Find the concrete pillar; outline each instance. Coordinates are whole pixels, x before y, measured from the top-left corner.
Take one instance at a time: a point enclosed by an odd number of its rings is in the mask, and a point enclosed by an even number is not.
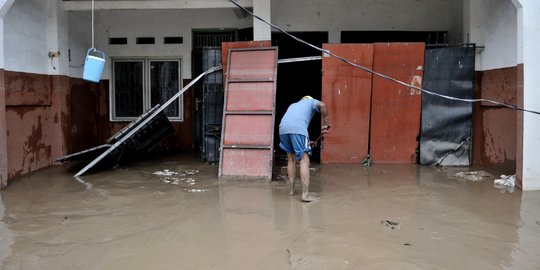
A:
[[[263,22],[259,20],[254,17],[253,19],[254,35],[254,41],[267,40],[271,40],[271,27]],[[253,0],[253,10],[255,14],[267,21],[271,23],[271,0]]]
[[[540,79],[540,61],[540,52],[537,47],[540,42],[540,1],[536,0],[519,0],[521,8],[518,7],[518,19],[522,19],[518,26],[522,28],[518,30],[518,45],[518,59],[521,55],[523,62],[523,106],[527,109],[536,111],[540,111]],[[540,115],[529,113],[522,113],[522,120],[523,131],[522,136],[522,163],[517,165],[521,167],[521,186],[523,190],[540,190]]]
[[[5,89],[5,74],[4,70],[5,66],[4,49],[4,18],[12,4],[13,4],[14,0],[0,0],[0,189],[7,186],[8,167],[7,158],[7,136],[6,115],[5,100],[6,96]]]

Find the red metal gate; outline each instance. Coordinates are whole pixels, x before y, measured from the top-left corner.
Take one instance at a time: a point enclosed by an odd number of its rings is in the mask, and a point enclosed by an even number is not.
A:
[[[378,76],[373,76],[371,125],[370,132],[370,152],[373,163],[417,163],[416,151],[419,144],[418,137],[420,133],[421,91],[406,87]],[[422,82],[425,47],[423,43],[374,43],[373,70],[404,82],[421,87]]]
[[[222,59],[223,75],[224,85],[226,82],[226,74],[228,70],[227,64],[228,62],[229,50],[233,49],[244,48],[262,48],[271,47],[271,41],[269,40],[265,40],[263,41],[248,41],[226,42],[222,42]]]
[[[360,163],[368,152],[369,118],[372,74],[364,71],[324,54],[323,55],[322,101],[328,106],[330,123],[332,126],[331,131],[325,139],[321,154],[321,163]],[[369,44],[324,44],[323,48],[343,57],[357,64],[370,68],[372,67],[373,53],[373,45]]]
[[[352,66],[327,55],[323,55],[323,72],[322,101],[327,104],[330,115],[331,131],[326,137],[321,154],[321,163],[359,163],[366,157],[369,151],[374,163],[416,163],[417,138],[420,130],[421,92],[408,88]],[[323,48],[365,67],[400,80],[421,87],[423,72],[424,43],[387,43],[385,44],[324,44]]]
[[[231,49],[229,52],[224,106],[220,164],[219,173],[219,178],[250,179],[261,179],[270,180],[272,176],[274,120],[275,110],[275,98],[277,70],[277,48],[242,49]]]

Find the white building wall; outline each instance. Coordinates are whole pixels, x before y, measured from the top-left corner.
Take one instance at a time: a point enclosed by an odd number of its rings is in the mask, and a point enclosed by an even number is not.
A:
[[[517,10],[511,0],[464,0],[464,29],[465,27],[464,39],[467,40],[467,34],[471,42],[484,47],[484,49],[479,50],[476,59],[476,70],[482,71],[508,67],[514,67],[518,64],[517,56],[518,52],[517,47]]]
[[[537,46],[540,42],[540,1],[536,0],[520,0],[522,5],[523,23],[523,43],[524,77],[524,107],[530,110],[540,111],[540,75],[540,53]],[[523,113],[523,164],[522,168],[523,178],[523,190],[540,190],[540,157],[538,154],[540,151],[540,115],[529,113]]]
[[[400,31],[450,31],[449,40],[455,42],[462,42],[462,1],[434,0],[376,0],[366,1],[344,0],[271,0],[271,16],[273,22],[289,31],[329,31],[330,42],[339,42],[341,31],[383,30]],[[133,57],[141,56],[158,57],[181,57],[183,62],[183,78],[191,78],[191,29],[212,28],[244,28],[253,26],[253,20],[250,16],[244,17],[238,15],[233,8],[217,8],[215,9],[161,10],[100,10],[95,12],[96,48],[105,52],[108,57]],[[82,66],[87,49],[91,46],[90,11],[69,11],[65,15],[61,9],[51,20],[47,13],[54,10],[57,0],[16,0],[5,18],[5,70],[47,74],[68,74],[74,77],[82,77]],[[163,36],[183,36],[184,44],[161,45]],[[150,36],[156,37],[156,45],[135,45],[135,37]],[[108,46],[108,37],[127,37],[129,45]],[[47,55],[50,50],[61,50],[61,57],[52,61]],[[110,61],[108,61],[102,79],[110,79]],[[67,31],[65,24],[63,17],[67,17]],[[58,69],[63,63],[69,67]],[[59,25],[50,25],[58,21]]]
[[[449,31],[449,42],[462,43],[462,19],[463,9],[461,0],[399,0],[371,0],[367,1],[349,0],[272,0],[272,22],[287,31],[329,31],[330,43],[340,43],[340,31]]]
[[[252,26],[252,17],[238,17],[232,9],[207,9],[205,10],[118,10],[96,11],[95,18],[96,48],[106,53],[107,61],[102,79],[110,79],[111,58],[118,57],[180,57],[183,64],[182,68],[183,78],[191,78],[192,29],[209,29],[246,28]],[[85,55],[87,49],[91,46],[90,11],[77,11],[70,15],[70,43],[72,58],[72,66],[80,65],[82,61],[76,53],[83,50]],[[183,44],[162,44],[165,36],[183,36]],[[136,37],[155,37],[156,44],[150,45],[136,45]],[[128,45],[109,45],[108,40],[112,37],[127,37]],[[82,71],[71,74],[75,77],[82,77]],[[71,28],[75,21],[83,24],[75,26],[76,30]],[[81,39],[85,40],[88,44],[84,44]]]
[[[86,12],[67,12],[68,27],[69,45],[68,53],[69,55],[69,77],[82,78],[83,71],[86,54],[92,43],[91,30],[91,16],[90,10]]]
[[[271,0],[271,21],[288,31],[329,31],[330,42],[339,42],[341,31],[350,30],[427,31],[450,31],[450,41],[462,42],[462,1],[434,0],[380,0],[376,1],[332,0]],[[152,57],[181,57],[183,62],[183,78],[191,78],[191,33],[192,29],[215,28],[244,28],[253,26],[253,20],[250,16],[244,17],[238,15],[233,8],[219,8],[221,9],[157,10],[96,10],[96,48],[105,52],[108,60],[102,79],[110,79],[110,57],[135,57],[139,56]],[[69,17],[71,60],[71,77],[82,77],[82,68],[78,68],[83,62],[86,49],[90,47],[90,11],[70,11]],[[161,45],[163,36],[183,36],[184,44]],[[147,37],[156,37],[156,45],[135,45],[135,37]],[[109,37],[128,37],[128,45],[108,45]]]
[[[47,52],[47,56],[49,57],[48,52],[52,52],[54,53],[59,52],[60,54],[48,59],[52,63],[48,67],[48,74],[55,75],[68,75],[68,41],[69,43],[68,33],[67,14],[62,10],[61,5],[62,0],[48,0],[47,15],[48,20],[46,25],[47,37],[47,43],[48,47]]]
[[[48,6],[50,1],[36,0],[16,0],[5,16],[4,21],[4,48],[5,70],[31,73],[48,74],[51,63],[48,53],[49,49],[47,42],[48,40],[47,34],[48,13],[47,15]]]

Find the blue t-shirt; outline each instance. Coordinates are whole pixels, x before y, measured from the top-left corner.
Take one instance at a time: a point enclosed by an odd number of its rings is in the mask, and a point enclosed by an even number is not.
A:
[[[308,131],[308,127],[311,120],[315,112],[320,112],[317,105],[320,101],[313,99],[303,99],[299,101],[290,105],[285,114],[281,120],[279,127],[279,135],[286,134],[299,134],[304,136],[309,137]]]

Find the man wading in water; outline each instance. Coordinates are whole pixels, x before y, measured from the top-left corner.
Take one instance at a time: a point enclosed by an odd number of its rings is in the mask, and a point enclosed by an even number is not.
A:
[[[296,172],[296,161],[300,161],[300,173],[302,184],[302,195],[301,200],[304,202],[310,202],[314,200],[309,194],[309,172],[311,148],[308,131],[309,124],[315,112],[319,112],[324,118],[324,124],[321,129],[323,134],[327,133],[329,128],[328,113],[326,106],[324,103],[309,96],[305,96],[299,101],[290,105],[282,119],[279,126],[280,146],[283,150],[287,152],[288,160],[287,170],[290,188],[290,196],[295,194],[294,184]]]

